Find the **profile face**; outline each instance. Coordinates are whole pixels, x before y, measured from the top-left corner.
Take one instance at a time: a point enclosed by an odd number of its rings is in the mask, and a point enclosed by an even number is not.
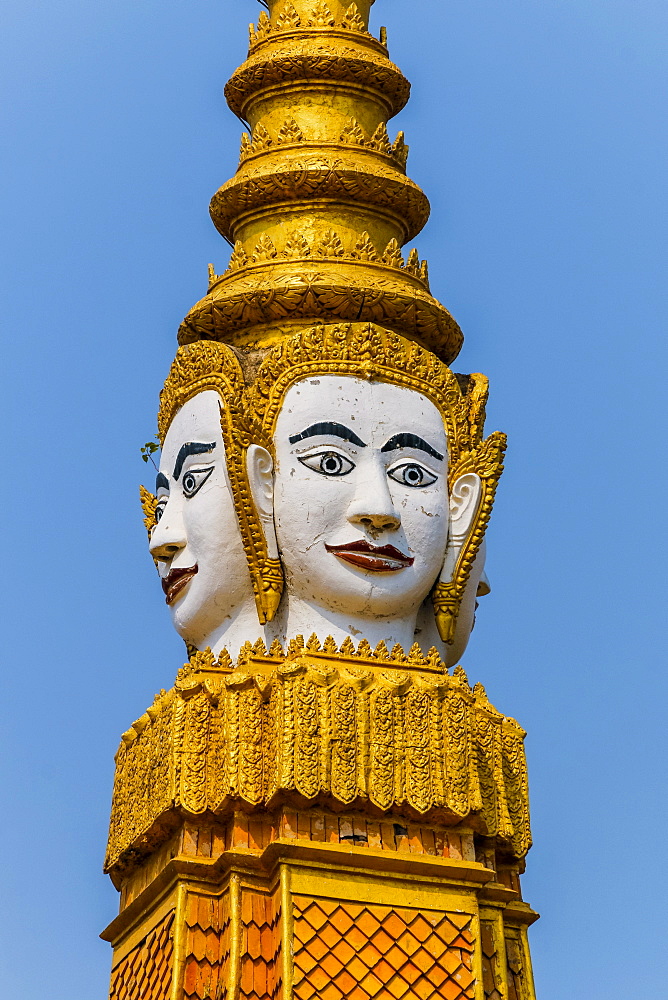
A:
[[[249,585],[247,564],[233,503],[226,465],[220,418],[222,399],[215,390],[206,390],[193,397],[176,414],[165,437],[156,484],[157,505],[156,514],[157,523],[151,534],[150,551],[157,561],[160,578],[175,628],[184,639],[198,646],[217,629],[228,621],[247,596]]]
[[[345,376],[323,376],[298,382],[287,393],[276,425],[274,512],[278,542],[290,593],[325,609],[361,617],[405,617],[416,610],[431,590],[443,564],[448,536],[447,442],[442,417],[434,404],[418,392],[382,382],[372,382]]]

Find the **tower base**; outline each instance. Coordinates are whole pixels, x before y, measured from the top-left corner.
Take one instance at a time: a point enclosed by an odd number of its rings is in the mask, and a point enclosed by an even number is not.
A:
[[[226,821],[211,818],[182,823],[167,842],[122,882],[121,913],[101,935],[114,946],[110,1000],[394,1000],[535,1000],[526,930],[537,916],[519,896],[520,863],[497,857],[493,842],[463,825],[452,827],[411,823],[401,816],[378,819],[314,809],[296,812],[282,808],[273,813],[236,812]]]

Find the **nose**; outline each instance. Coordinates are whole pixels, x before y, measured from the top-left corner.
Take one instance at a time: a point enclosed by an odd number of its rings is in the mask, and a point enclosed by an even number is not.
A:
[[[397,531],[401,525],[401,515],[394,505],[388,484],[388,479],[385,468],[379,463],[374,469],[370,478],[365,478],[360,487],[348,510],[347,517],[350,523],[367,530],[373,535],[378,535],[387,531]]]
[[[183,523],[181,518],[174,509],[170,510],[170,505],[168,501],[162,517],[153,530],[149,545],[150,552],[154,559],[166,562],[170,561],[188,544]]]
[[[373,534],[380,534],[386,531],[390,531],[397,530],[400,526],[401,522],[399,517],[390,515],[385,514],[357,514],[349,515],[348,520],[352,523],[364,527]]]

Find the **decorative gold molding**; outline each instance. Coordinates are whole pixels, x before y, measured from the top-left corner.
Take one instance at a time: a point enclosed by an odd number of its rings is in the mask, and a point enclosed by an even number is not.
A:
[[[225,814],[238,802],[263,809],[269,801],[372,804],[377,810],[411,816],[465,818],[484,835],[497,837],[516,858],[525,854],[530,844],[523,729],[490,706],[482,688],[471,689],[461,667],[451,675],[432,658],[433,667],[377,657],[368,648],[351,652],[316,650],[313,638],[305,649],[302,639],[288,656],[244,650],[234,669],[217,664],[209,651],[198,654],[180,671],[172,691],[158,695],[154,704],[123,737],[117,756],[107,870],[130,859],[130,854],[151,843],[174,809],[191,814]]]
[[[376,212],[389,214],[397,230],[403,232],[403,242],[407,242],[419,234],[429,218],[429,203],[423,191],[400,170],[379,160],[361,165],[352,158],[344,159],[346,144],[342,143],[341,149],[329,150],[322,144],[298,157],[250,165],[247,159],[238,173],[216,192],[211,201],[210,214],[217,229],[228,239],[235,239],[246,217],[259,211],[268,216],[278,206],[295,208],[294,202],[304,201],[306,196],[311,204],[326,200],[348,205],[360,205],[371,219]],[[254,142],[269,145],[271,137],[258,132],[257,126],[254,132]],[[361,150],[368,148],[359,144]]]
[[[249,255],[240,240],[235,243],[226,272],[221,275],[209,271],[209,290],[216,286],[219,281],[232,273],[259,262],[277,260],[282,258],[294,260],[308,258],[324,260],[337,259],[356,260],[381,264],[404,272],[418,279],[429,292],[427,260],[420,261],[417,250],[412,249],[406,261],[403,256],[398,243],[395,239],[390,241],[382,254],[378,253],[367,231],[361,233],[352,249],[346,250],[340,236],[332,229],[323,232],[311,243],[303,233],[292,233],[280,252],[269,236],[263,233],[253,251]]]
[[[260,14],[258,24],[249,24],[249,53],[253,52],[261,43],[278,34],[299,30],[337,28],[364,35],[369,35],[368,28],[355,3],[351,3],[338,22],[329,7],[321,0],[315,3],[311,16],[303,21],[292,3],[287,0],[273,23],[264,11]]]
[[[274,29],[270,23],[266,31],[267,35],[272,30],[280,31],[293,29],[301,26],[301,20],[294,6],[287,0],[281,12],[276,20]]]
[[[144,518],[144,525],[147,531],[150,540],[151,532],[156,523],[155,514],[157,503],[157,496],[152,493],[140,484],[140,501]]]
[[[235,354],[224,345],[208,342],[202,342],[178,350],[160,394],[160,403],[158,415],[158,433],[161,444],[163,444],[168,428],[179,409],[189,400],[200,392],[210,388],[218,391],[224,403],[233,398],[242,390],[244,383],[243,372]]]
[[[425,346],[444,362],[451,363],[459,352],[463,339],[460,328],[445,308],[425,290],[423,277],[418,278],[402,265],[398,243],[392,241],[379,263],[343,257],[316,260],[310,255],[272,258],[252,265],[242,247],[237,246],[230,262],[239,265],[217,280],[207,295],[192,308],[179,328],[179,343],[186,344],[203,339],[225,341],[239,346],[268,347],[279,337],[289,337],[306,324],[366,321],[396,332]]]
[[[297,145],[303,148],[307,144],[321,150],[341,144],[357,146],[391,158],[405,173],[409,148],[406,144],[403,130],[398,132],[394,142],[390,142],[386,125],[381,122],[371,136],[367,136],[362,126],[352,117],[341,131],[338,143],[308,140],[293,117],[288,117],[274,137],[260,122],[254,129],[251,137],[247,131],[241,134],[239,165],[241,166],[248,158],[276,146]]]
[[[435,588],[432,597],[438,630],[442,640],[450,645],[454,640],[458,615],[471,570],[491,516],[496,490],[503,468],[503,461],[507,443],[505,434],[494,432],[487,440],[480,443],[475,449],[462,454],[452,470],[453,481],[459,476],[473,471],[481,478],[482,492],[473,526],[458,556],[457,562],[451,581],[439,582]],[[484,380],[486,396],[486,380],[484,376],[474,375],[473,380]]]
[[[388,59],[383,46],[369,35],[351,33],[350,40],[336,37],[336,32],[326,31],[317,39],[317,48],[307,33],[277,33],[277,41],[281,42],[280,48],[270,52],[263,46],[255,48],[245,63],[232,76],[224,89],[229,108],[242,119],[246,117],[248,106],[260,91],[298,83],[322,81],[332,86],[347,84],[372,91],[386,109],[388,118],[396,115],[407,103],[410,92],[410,85],[397,66]]]

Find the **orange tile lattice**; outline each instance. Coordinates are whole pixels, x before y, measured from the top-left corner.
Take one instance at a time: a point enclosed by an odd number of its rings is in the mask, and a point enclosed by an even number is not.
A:
[[[240,987],[241,996],[246,1000],[276,1000],[281,991],[280,953],[281,949],[280,936],[280,904],[278,898],[258,893],[244,892],[242,906],[242,937]]]
[[[481,921],[481,939],[483,982],[485,1000],[504,1000],[499,989],[499,957],[493,922],[489,921]]]
[[[126,956],[112,972],[110,1000],[167,1000],[171,989],[173,944],[172,926],[174,918],[173,911],[138,945]]]
[[[206,1000],[217,995],[223,972],[229,953],[229,907],[227,897],[218,898],[196,893],[190,893],[186,909],[186,952],[183,983],[184,997],[188,1000]]]
[[[518,939],[512,936],[508,936],[506,940],[507,967],[508,979],[508,994],[509,1000],[527,1000],[527,995],[525,972],[521,945]]]
[[[471,915],[347,902],[296,896],[294,915],[294,1000],[471,1000],[474,996],[474,976],[472,970],[473,937],[471,931]]]

